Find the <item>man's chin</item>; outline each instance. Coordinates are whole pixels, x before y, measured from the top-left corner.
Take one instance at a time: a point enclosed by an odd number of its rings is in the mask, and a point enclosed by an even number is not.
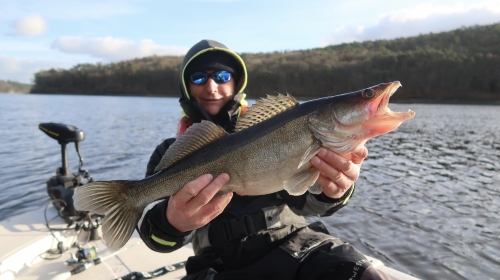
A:
[[[204,105],[203,108],[206,112],[212,116],[213,116],[217,115],[221,108],[221,106],[213,105]]]

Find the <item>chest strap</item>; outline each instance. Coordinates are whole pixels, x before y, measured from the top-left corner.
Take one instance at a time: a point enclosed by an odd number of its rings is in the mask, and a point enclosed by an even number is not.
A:
[[[217,246],[236,239],[240,239],[250,235],[258,233],[259,231],[277,228],[290,224],[303,223],[305,222],[304,218],[293,213],[287,205],[283,204],[282,205],[263,208],[261,212],[250,215],[246,215],[237,219],[232,219],[220,222],[212,222],[208,228],[208,232],[209,242],[211,246]]]
[[[232,219],[221,222],[211,223],[209,229],[209,241],[212,246],[217,246],[236,239],[240,239],[250,235],[258,233],[259,231],[267,229],[267,226],[264,213],[255,213],[257,214],[243,216],[242,218],[236,219]]]

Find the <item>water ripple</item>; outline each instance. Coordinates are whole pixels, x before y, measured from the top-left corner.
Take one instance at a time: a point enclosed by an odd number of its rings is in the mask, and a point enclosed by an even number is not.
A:
[[[321,218],[332,233],[351,243],[362,252],[379,258],[389,266],[424,279],[496,279],[500,270],[500,120],[500,107],[490,106],[397,104],[390,107],[403,112],[409,108],[417,112],[415,119],[406,122],[394,132],[373,139],[368,142],[369,156],[364,162],[355,194],[349,205],[331,217]],[[61,163],[59,145],[36,127],[42,122],[62,122],[75,125],[85,131],[86,138],[81,144],[85,166],[96,180],[127,179],[138,179],[144,176],[146,165],[153,150],[164,139],[174,135],[181,110],[175,98],[108,97],[88,96],[11,95],[0,94],[0,188],[2,192],[0,199],[0,220],[47,204],[46,182]],[[70,170],[77,171],[78,159],[73,145],[68,145]]]

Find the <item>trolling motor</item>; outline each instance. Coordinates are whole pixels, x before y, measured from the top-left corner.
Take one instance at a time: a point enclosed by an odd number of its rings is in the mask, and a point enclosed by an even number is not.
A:
[[[88,171],[82,169],[84,161],[81,155],[79,143],[86,138],[83,131],[74,126],[60,123],[41,123],[38,128],[52,138],[58,141],[61,147],[62,166],[56,169],[56,175],[51,177],[47,182],[47,191],[52,200],[52,203],[59,212],[62,218],[69,224],[82,219],[87,215],[87,212],[77,211],[74,207],[73,200],[74,188],[84,185],[84,180],[88,183],[93,180]],[[74,173],[69,172],[67,152],[66,145],[72,142],[76,143],[75,144],[76,151],[79,157],[79,165],[78,172]],[[96,232],[90,235],[98,234]],[[98,239],[98,235],[94,237]]]
[[[56,169],[56,175],[51,177],[47,182],[47,191],[52,200],[52,203],[58,211],[61,217],[70,225],[77,221],[88,218],[89,222],[87,226],[85,223],[76,223],[75,230],[81,230],[90,231],[89,240],[94,240],[101,239],[96,229],[100,226],[99,219],[102,216],[97,214],[89,215],[90,212],[78,211],[74,208],[73,199],[74,189],[83,185],[86,179],[88,184],[93,181],[88,171],[82,169],[83,165],[83,159],[81,155],[79,143],[86,138],[83,131],[74,126],[60,123],[41,123],[38,128],[50,137],[58,141],[61,147],[62,166]],[[69,276],[83,272],[90,266],[99,264],[104,260],[99,257],[97,247],[92,247],[84,248],[76,242],[72,246],[78,248],[75,254],[70,253],[71,257],[64,263],[72,268]],[[185,267],[186,261],[165,266],[150,272],[139,272],[135,271],[117,279],[129,280],[146,279],[155,278],[171,272]],[[66,145],[72,142],[76,143],[75,144],[76,151],[79,157],[79,168],[77,173],[69,173]],[[62,242],[58,242],[58,247],[60,255],[64,250]],[[91,221],[94,217],[96,221],[96,225]],[[64,274],[65,277],[69,275]]]

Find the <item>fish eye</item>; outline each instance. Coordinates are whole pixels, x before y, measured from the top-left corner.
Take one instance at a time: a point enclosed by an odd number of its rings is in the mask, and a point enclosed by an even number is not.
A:
[[[367,89],[363,91],[362,96],[366,98],[373,98],[375,95],[375,93],[373,89]]]

